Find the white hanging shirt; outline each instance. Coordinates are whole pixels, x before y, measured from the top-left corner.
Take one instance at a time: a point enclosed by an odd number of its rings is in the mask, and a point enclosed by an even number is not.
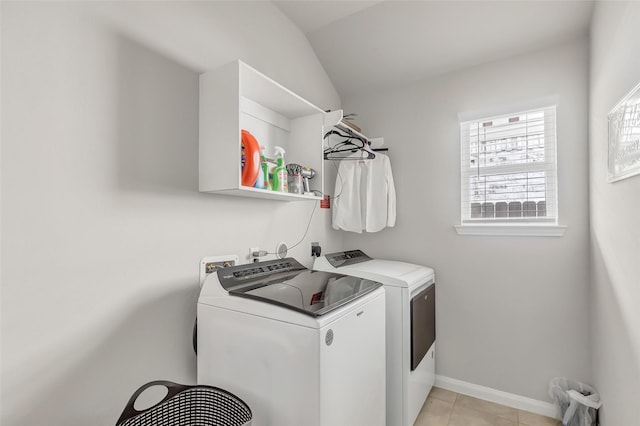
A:
[[[336,179],[334,204],[332,212],[332,228],[359,233],[381,231],[385,226],[394,227],[396,219],[396,197],[390,161],[386,155],[377,152],[375,159],[354,160],[362,156],[362,152],[357,152],[345,160],[341,161]]]

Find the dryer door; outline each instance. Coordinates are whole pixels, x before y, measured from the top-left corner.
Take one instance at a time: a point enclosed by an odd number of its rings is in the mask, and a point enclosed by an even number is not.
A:
[[[435,318],[435,283],[414,296],[411,301],[411,371],[415,370],[436,339]]]

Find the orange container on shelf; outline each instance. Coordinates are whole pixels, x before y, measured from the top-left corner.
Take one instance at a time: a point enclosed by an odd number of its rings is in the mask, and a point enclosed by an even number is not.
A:
[[[242,152],[243,160],[241,182],[243,186],[253,187],[257,179],[260,168],[260,147],[256,139],[249,131],[242,129],[241,134]]]

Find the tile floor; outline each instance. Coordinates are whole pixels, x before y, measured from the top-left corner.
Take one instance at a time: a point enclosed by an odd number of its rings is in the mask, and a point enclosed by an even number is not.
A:
[[[523,411],[438,388],[434,386],[416,421],[414,426],[560,426],[562,422],[558,420]]]

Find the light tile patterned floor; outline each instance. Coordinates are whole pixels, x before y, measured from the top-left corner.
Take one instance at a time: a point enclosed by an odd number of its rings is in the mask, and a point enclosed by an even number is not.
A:
[[[435,387],[434,386],[416,421],[414,426],[561,426],[561,422],[558,420],[500,405]]]

